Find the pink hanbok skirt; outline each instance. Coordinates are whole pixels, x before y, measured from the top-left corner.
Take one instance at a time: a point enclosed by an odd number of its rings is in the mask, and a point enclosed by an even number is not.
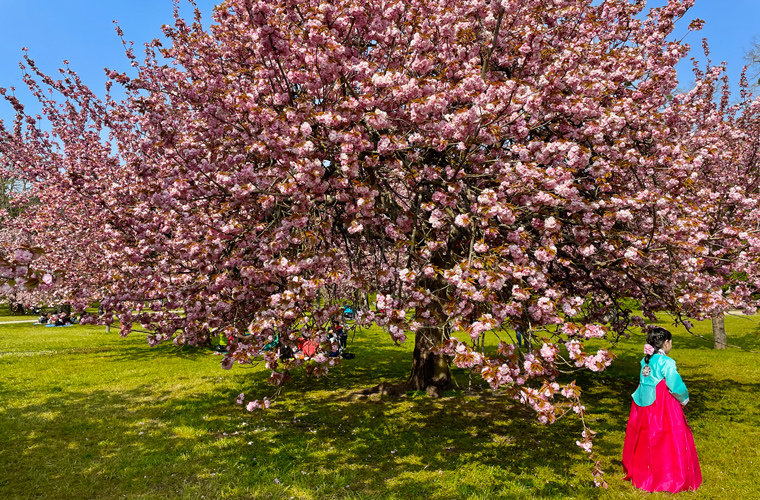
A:
[[[626,431],[623,453],[623,465],[626,472],[625,480],[630,480],[635,487],[649,492],[666,491],[673,493],[688,490],[696,490],[703,482],[693,436],[680,404],[670,393],[664,379],[657,385],[655,402],[651,406],[641,407],[633,402]]]

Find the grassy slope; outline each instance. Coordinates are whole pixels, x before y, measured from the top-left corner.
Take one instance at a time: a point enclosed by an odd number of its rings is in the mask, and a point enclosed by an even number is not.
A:
[[[401,398],[360,395],[360,391],[383,380],[401,381],[407,373],[413,341],[397,348],[377,329],[361,332],[350,346],[357,358],[343,363],[328,379],[313,380],[298,374],[268,413],[247,413],[232,402],[239,391],[262,396],[272,394],[262,367],[236,367],[230,372],[219,369],[220,358],[210,352],[161,346],[151,349],[139,333],[124,340],[97,327],[46,328],[24,324],[0,325],[0,498],[84,499],[89,498],[165,499],[174,498],[330,499],[664,498],[670,495],[640,493],[619,479],[623,472],[619,462],[631,393],[635,388],[642,338],[633,337],[616,348],[619,358],[609,371],[594,377],[578,374],[597,435],[597,453],[607,471],[610,490],[594,489],[589,480],[589,463],[574,444],[581,427],[576,420],[567,420],[546,428],[535,423],[530,413],[486,392],[479,396],[460,391],[437,401],[415,392]],[[733,350],[713,351],[706,342],[678,333],[673,354],[692,395],[689,417],[696,438],[706,484],[697,492],[683,495],[691,498],[760,498],[759,413],[756,394],[760,388],[760,355]],[[760,351],[759,318],[727,318],[730,342]],[[454,372],[462,390],[470,383],[467,373]],[[707,333],[710,324],[697,326]]]

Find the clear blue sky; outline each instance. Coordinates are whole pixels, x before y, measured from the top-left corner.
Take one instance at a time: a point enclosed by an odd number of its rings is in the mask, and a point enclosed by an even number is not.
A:
[[[142,43],[161,35],[160,26],[165,23],[172,24],[172,1],[165,0],[0,0],[0,87],[17,86],[17,95],[26,104],[33,104],[29,95],[25,92],[18,64],[22,56],[21,47],[28,47],[30,55],[44,71],[54,75],[64,59],[68,59],[71,66],[96,93],[102,94],[105,67],[125,71],[129,69],[119,38],[115,34],[113,20],[118,20],[124,30],[126,38],[134,41],[138,52]],[[737,83],[743,63],[743,55],[754,37],[760,34],[760,0],[697,0],[696,6],[690,11],[676,36],[685,34],[689,19],[700,18],[707,22],[704,29],[687,37],[695,56],[701,57],[701,37],[709,38],[713,63],[727,62],[732,85]],[[689,61],[678,67],[683,87],[687,88],[692,80]],[[207,20],[215,0],[197,0],[198,4]],[[9,121],[12,117],[12,109],[3,101],[0,105],[0,118]],[[182,10],[187,18],[193,17],[191,9],[183,0]],[[661,5],[663,0],[651,0],[650,5]]]
[[[42,70],[55,77],[65,58],[69,61],[70,66],[97,95],[103,95],[106,78],[103,68],[132,72],[121,42],[115,31],[114,20],[118,21],[127,40],[135,41],[135,54],[140,58],[143,43],[162,36],[160,28],[163,24],[173,24],[173,4],[171,0],[0,0],[0,87],[17,87],[16,94],[29,109],[36,109],[22,79],[22,73],[18,66],[23,56],[22,47],[27,47],[29,55]],[[0,119],[4,119],[8,125],[13,116],[13,109],[3,100],[0,104]],[[209,22],[210,14],[216,0],[195,0]],[[192,19],[193,9],[185,0],[181,0],[181,11],[186,19]]]

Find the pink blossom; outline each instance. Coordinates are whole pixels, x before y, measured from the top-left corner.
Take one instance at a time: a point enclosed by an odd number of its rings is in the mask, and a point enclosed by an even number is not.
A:
[[[458,214],[455,220],[455,224],[458,226],[462,227],[466,227],[470,222],[470,217],[466,214]]]

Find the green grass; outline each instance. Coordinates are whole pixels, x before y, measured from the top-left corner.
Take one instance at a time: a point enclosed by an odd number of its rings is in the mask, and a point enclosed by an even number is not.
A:
[[[0,309],[0,323],[5,322],[23,320],[36,320],[37,316],[29,314],[20,314],[13,312],[6,306],[2,306]]]
[[[466,392],[471,379],[462,370],[454,370],[459,389],[436,401],[414,391],[400,398],[361,395],[361,391],[382,381],[402,382],[409,368],[413,338],[400,348],[377,329],[360,332],[349,348],[358,356],[333,370],[327,379],[309,379],[298,373],[268,412],[249,413],[232,402],[239,392],[261,397],[273,394],[263,367],[219,368],[220,357],[209,351],[163,345],[151,349],[139,333],[124,339],[99,327],[46,328],[27,324],[0,325],[0,499],[93,499],[461,499],[668,498],[668,494],[643,494],[621,480],[620,453],[643,340],[638,334],[614,349],[619,359],[601,375],[577,374],[597,437],[594,449],[608,475],[609,491],[592,487],[589,462],[575,445],[581,425],[572,418],[547,427],[536,423],[530,412],[485,391]],[[700,491],[681,495],[688,498],[760,499],[760,413],[756,396],[760,387],[760,355],[737,350],[713,351],[708,343],[677,330],[673,355],[691,393],[688,417],[694,431],[705,481]],[[725,320],[730,342],[760,352],[760,318],[731,317]],[[697,325],[696,331],[709,335],[709,323]]]

